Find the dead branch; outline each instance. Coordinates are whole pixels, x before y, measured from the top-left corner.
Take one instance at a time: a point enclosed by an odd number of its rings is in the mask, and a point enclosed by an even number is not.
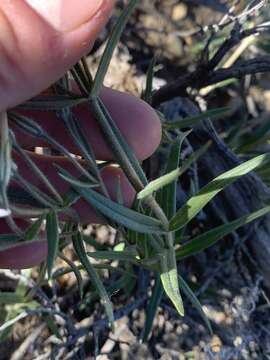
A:
[[[164,102],[179,96],[186,96],[188,88],[199,90],[207,86],[215,84],[232,78],[240,79],[248,75],[252,75],[262,73],[270,72],[270,56],[263,56],[255,59],[239,62],[237,64],[225,69],[220,69],[213,71],[206,71],[206,69],[200,69],[177,80],[163,87],[153,94],[152,105],[155,107]]]
[[[170,100],[175,97],[180,96],[186,96],[188,89],[192,89],[197,90],[220,82],[226,80],[235,78],[239,79],[246,76],[270,71],[270,56],[262,56],[257,58],[236,63],[236,64],[228,68],[222,68],[216,69],[230,51],[245,39],[251,36],[256,36],[268,30],[269,30],[270,23],[268,22],[260,24],[248,30],[243,30],[241,24],[237,21],[236,21],[230,33],[230,35],[223,43],[216,52],[212,59],[208,59],[208,49],[212,39],[211,36],[202,54],[201,60],[194,71],[183,76],[171,83],[154,92],[152,99],[152,105],[157,106],[163,102]]]

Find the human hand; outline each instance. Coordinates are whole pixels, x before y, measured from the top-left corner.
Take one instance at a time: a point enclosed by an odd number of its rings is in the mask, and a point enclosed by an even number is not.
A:
[[[84,0],[0,0],[0,111],[5,111],[40,93],[58,79],[84,55],[88,53],[99,32],[105,24],[112,10],[115,0],[98,0],[94,1]],[[108,109],[111,113],[121,131],[139,159],[143,160],[151,155],[159,144],[161,136],[161,128],[160,123],[154,111],[145,103],[129,95],[107,89],[103,89],[101,96]],[[23,243],[0,251],[0,268],[24,268],[31,267],[39,263],[46,257],[47,247],[46,240],[30,243]],[[95,121],[85,106],[81,106],[74,110],[94,150],[96,157],[101,160],[108,160],[112,158],[99,129]],[[30,153],[31,157],[39,167],[45,173],[61,194],[68,192],[68,185],[58,177],[54,164],[58,163],[69,171],[74,173],[69,161],[62,157],[51,157]],[[130,207],[136,194],[120,169],[113,167],[106,167],[101,173],[112,199],[115,199],[116,184],[119,177],[125,205]],[[52,113],[35,113],[35,120],[41,124],[46,130],[73,153],[78,150],[63,126]],[[74,207],[80,217],[81,222],[88,223],[98,221],[95,212],[81,199]],[[15,134],[20,145],[26,149],[35,146],[48,146],[35,139],[26,136],[14,128]],[[42,187],[38,180],[32,178],[27,167],[19,158],[15,157],[18,168],[21,175],[36,185]],[[0,220],[0,234],[5,234],[11,232],[4,220]],[[26,227],[26,220],[18,220],[20,227]]]

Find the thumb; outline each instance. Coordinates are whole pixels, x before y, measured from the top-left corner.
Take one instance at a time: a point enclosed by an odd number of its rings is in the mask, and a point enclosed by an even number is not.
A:
[[[89,51],[98,34],[106,22],[113,8],[115,0],[15,0],[1,0],[0,5],[0,111],[16,105],[36,95],[59,78],[85,54]]]

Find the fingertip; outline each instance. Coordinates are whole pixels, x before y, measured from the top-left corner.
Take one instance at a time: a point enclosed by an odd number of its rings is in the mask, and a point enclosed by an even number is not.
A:
[[[70,62],[69,66],[73,65],[77,60],[88,53],[92,47],[96,39],[106,24],[113,10],[116,0],[104,0],[101,1],[97,11],[94,16],[93,16],[72,31],[66,32],[63,37],[63,46],[66,50],[66,56]],[[72,49],[72,53],[69,52],[68,49]]]
[[[134,189],[123,172],[119,167],[109,166],[102,169],[101,175],[105,183],[110,196],[113,201],[117,202],[119,201],[118,196],[118,189],[120,185],[120,195],[123,201],[123,205],[127,207],[131,207],[135,198],[136,193]]]
[[[90,2],[87,0],[80,0],[79,2],[75,0],[48,0],[44,1],[36,0],[24,0],[42,19],[52,26],[56,30],[62,32],[71,31],[78,28],[82,24],[86,22],[96,14],[100,9],[106,1],[102,0],[98,0]]]
[[[44,0],[0,0],[0,36],[1,58],[0,75],[1,79],[0,90],[0,109],[10,108],[34,96],[58,79],[84,55],[88,53],[96,38],[106,23],[112,11],[115,1],[109,0],[90,1],[86,0]]]
[[[41,241],[35,241],[17,244],[7,249],[0,252],[0,268],[5,269],[17,269],[15,270],[31,268],[38,265],[43,261],[44,261],[47,255],[47,243],[46,239]]]
[[[101,97],[106,105],[107,108],[114,118],[117,119],[117,124],[121,130],[122,133],[127,140],[139,160],[144,160],[152,155],[160,144],[162,135],[162,129],[160,120],[156,112],[152,107],[142,100],[135,97],[135,96],[106,88],[104,88],[101,93]]]

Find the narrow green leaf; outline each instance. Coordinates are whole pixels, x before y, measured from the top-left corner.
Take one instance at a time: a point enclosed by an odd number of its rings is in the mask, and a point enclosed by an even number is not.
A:
[[[0,112],[0,218],[4,218],[10,216],[11,212],[9,208],[9,203],[7,195],[7,191],[11,175],[12,170],[11,143],[9,135],[9,130],[7,114],[6,112]]]
[[[76,186],[76,191],[88,202],[102,214],[114,221],[128,228],[129,229],[134,230],[140,233],[163,233],[164,231],[162,225],[160,221],[148,216],[143,215],[114,202],[93,190],[89,189],[77,188]]]
[[[87,171],[76,158],[74,158],[70,152],[61,144],[54,139],[54,137],[50,136],[42,127],[29,117],[14,113],[9,113],[9,117],[15,124],[18,127],[23,131],[32,136],[36,138],[41,138],[48,142],[51,146],[59,151],[68,158],[73,165],[79,170],[81,174],[91,181],[95,182],[95,178],[89,173]]]
[[[170,219],[175,215],[176,211],[176,195],[177,181],[175,180],[174,182],[164,187],[157,195],[158,201],[166,215]],[[185,138],[189,133],[189,131],[182,136],[178,137],[171,147],[170,152],[168,159],[167,165],[166,172],[170,172],[177,168],[178,168],[180,159],[180,152],[182,144]]]
[[[73,245],[79,259],[84,267],[97,290],[105,309],[109,322],[110,325],[113,329],[114,325],[114,319],[112,303],[111,302],[105,288],[98,275],[96,271],[90,262],[87,256],[83,242],[82,236],[78,231],[77,235],[73,235]]]
[[[103,84],[106,74],[112,58],[113,53],[117,45],[127,23],[130,16],[134,9],[137,4],[137,0],[131,0],[121,15],[116,24],[112,32],[107,44],[106,48],[103,53],[94,81],[92,88],[91,95],[93,97],[97,97]]]
[[[72,188],[70,188],[68,192],[65,194],[64,199],[64,206],[68,208],[75,204],[80,198],[80,194],[75,190]]]
[[[46,208],[43,204],[39,203],[41,202],[34,198],[33,197],[33,196],[29,194],[29,192],[22,188],[10,188],[8,192],[8,197],[10,201],[12,204],[11,208],[18,208],[23,209],[16,205],[27,205],[28,207],[29,208],[23,207],[26,213],[29,209],[30,206],[32,211],[35,207],[35,210],[40,214],[36,216],[28,216],[31,217],[37,217],[41,215]]]
[[[12,164],[11,153],[11,146],[9,134],[9,129],[8,120],[6,112],[0,112],[0,166],[0,176],[1,191],[2,193],[4,187],[4,191],[5,191],[9,183],[11,175]]]
[[[131,273],[122,269],[118,267],[115,267],[105,263],[101,263],[103,264],[97,264],[93,265],[93,268],[97,270],[107,270],[111,272],[119,273],[121,274],[128,273],[129,275],[134,277],[134,279],[137,279],[137,277]],[[70,273],[74,271],[68,265],[68,267],[62,267],[55,270],[52,276],[53,279],[57,279],[57,278]],[[76,267],[80,271],[85,271],[85,268],[81,265]]]
[[[20,155],[22,157],[33,173],[33,175],[38,177],[48,189],[54,196],[57,201],[61,204],[63,203],[62,197],[61,196],[55,188],[50,181],[31,158],[28,153],[28,152],[23,149],[17,142],[14,134],[10,129],[10,135],[13,146],[13,147]]]
[[[115,158],[121,166],[131,183],[137,189],[142,189],[142,184],[147,185],[147,180],[143,171],[138,161],[132,152],[130,148],[112,119],[101,100],[98,96],[101,88],[111,60],[113,52],[118,42],[128,20],[132,12],[137,4],[137,0],[130,0],[126,8],[121,15],[114,28],[103,55],[98,68],[92,89],[90,98],[91,102],[91,109],[94,113],[98,122],[115,157]]]
[[[48,274],[49,278],[51,278],[54,262],[58,252],[59,242],[59,229],[58,220],[56,212],[53,210],[47,214],[46,221],[46,228],[48,247],[47,264]]]
[[[220,119],[225,114],[230,112],[230,108],[226,107],[222,108],[220,108],[207,111],[201,114],[195,116],[187,117],[178,121],[170,122],[165,122],[164,126],[166,130],[177,129],[182,129],[195,126],[197,124],[203,120],[210,118],[212,121]]]
[[[38,220],[34,221],[28,228],[25,233],[25,240],[28,241],[34,240],[38,235],[41,229],[42,224],[45,219],[45,215],[41,215]]]
[[[136,262],[136,253],[124,251],[97,251],[95,252],[88,252],[87,255],[95,259],[104,260],[110,260],[115,261],[113,260],[122,261],[128,261]]]
[[[270,157],[270,153],[265,153],[267,154],[260,155],[250,160],[245,162],[238,166],[224,173],[217,177],[199,191],[199,193],[189,199],[185,205],[177,212],[170,222],[170,230],[175,231],[183,227],[190,221],[202,210],[204,206],[208,204],[218,193],[241,177],[256,169],[258,167],[264,164]]]
[[[76,64],[75,65],[70,71],[80,90],[81,94],[87,97],[91,90],[91,84],[89,84],[88,80],[85,75],[84,70],[80,62]]]
[[[93,78],[88,65],[87,61],[87,57],[85,56],[83,56],[81,60],[82,67],[84,71],[85,77],[87,81],[87,82],[89,85],[91,87],[93,83]]]
[[[8,117],[9,115],[9,120],[13,122],[18,128],[36,138],[40,138],[44,136],[45,132],[41,126],[40,126],[34,121],[28,117],[14,112],[9,112]]]
[[[142,99],[146,102],[150,104],[151,104],[152,98],[153,84],[155,69],[156,61],[156,57],[154,56],[151,61],[147,72],[146,81],[146,86],[145,90],[142,95]]]
[[[157,311],[164,293],[164,292],[160,278],[161,277],[156,277],[155,282],[154,288],[149,302],[147,306],[146,313],[146,318],[142,337],[143,341],[144,342],[148,341],[153,325],[154,319],[157,313]]]
[[[213,331],[209,320],[204,312],[202,307],[197,297],[196,296],[185,281],[180,275],[179,278],[179,282],[181,291],[185,294],[190,301],[199,313],[203,320],[211,335],[213,334]]]
[[[78,285],[79,289],[80,299],[83,299],[83,280],[80,271],[76,265],[69,259],[64,255],[62,253],[58,253],[59,257],[66,262],[69,266],[71,270],[74,274],[76,278]]]
[[[186,244],[182,245],[180,249],[176,250],[176,258],[179,260],[196,254],[204,250],[213,245],[226,236],[232,232],[245,225],[265,215],[270,212],[270,206],[268,206],[263,208],[248,215],[246,215],[227,224],[221,225],[202,234],[194,238]]]
[[[105,138],[111,150],[115,160],[119,164],[126,175],[135,189],[141,189],[143,185],[147,185],[148,181],[142,168],[140,163],[129,145],[119,129],[116,124],[109,112],[103,103],[100,98],[98,100],[92,101],[91,106],[91,111],[93,111],[96,117],[96,119],[103,132]],[[139,177],[139,181],[137,180]]]
[[[57,111],[62,110],[66,108],[72,108],[76,107],[81,104],[85,103],[88,99],[82,97],[72,98],[68,96],[64,95],[49,95],[51,96],[47,96],[37,97],[29,101],[19,105],[18,108],[41,111]]]
[[[45,207],[48,208],[53,208],[58,207],[58,205],[56,201],[44,192],[30,182],[29,182],[22,176],[18,173],[17,172],[14,176],[14,177],[25,189],[31,196],[32,198],[36,200]]]
[[[58,175],[69,184],[72,186],[75,186],[80,188],[84,188],[88,189],[89,188],[98,187],[99,185],[96,181],[96,183],[91,182],[81,181],[72,176],[63,168],[57,164],[54,164],[54,165],[58,170]]]
[[[109,296],[113,296],[113,295],[121,290],[123,290],[126,292],[127,289],[130,285],[133,286],[136,284],[136,278],[132,277],[129,273],[125,273],[116,281],[115,282],[111,282],[106,289],[107,293]],[[96,302],[98,298],[98,292],[92,291],[92,292],[87,294],[84,299],[82,303],[86,305],[93,301]]]
[[[182,300],[179,288],[178,277],[177,267],[175,257],[174,249],[170,248],[165,250],[161,256],[161,272],[160,276],[163,287],[167,295],[174,305],[176,309],[181,316],[184,316],[184,309]]]
[[[138,193],[137,198],[139,200],[141,200],[151,195],[156,191],[157,191],[171,183],[178,179],[178,178],[180,174],[180,169],[176,169],[167,174],[162,176],[159,178],[155,180],[150,182],[142,191]]]
[[[59,116],[64,123],[70,134],[76,143],[86,161],[90,171],[97,176],[99,175],[98,167],[95,156],[94,152],[85,134],[84,128],[82,124],[78,120],[75,115],[70,109],[65,109],[67,110],[63,110]]]
[[[124,197],[123,192],[121,186],[121,180],[120,176],[117,176],[117,181],[116,188],[115,192],[116,190],[116,199],[117,203],[123,206],[124,206]]]

